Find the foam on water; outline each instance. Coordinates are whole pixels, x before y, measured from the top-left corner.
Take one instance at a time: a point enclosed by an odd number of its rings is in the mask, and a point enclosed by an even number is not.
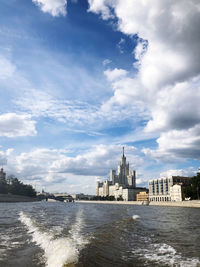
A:
[[[199,259],[195,258],[186,258],[184,257],[179,253],[171,246],[164,243],[162,244],[152,244],[150,248],[148,249],[143,249],[132,252],[135,254],[138,254],[148,260],[148,261],[155,262],[169,266],[184,267],[195,267],[199,266],[200,262]]]
[[[132,218],[134,220],[136,220],[140,218],[140,216],[138,215],[133,215]]]
[[[74,224],[71,229],[68,237],[58,238],[56,239],[52,232],[48,232],[45,230],[40,228],[33,219],[28,216],[23,212],[20,212],[20,221],[25,224],[28,229],[29,234],[31,234],[33,241],[43,249],[45,253],[46,263],[46,267],[61,267],[66,264],[74,263],[78,262],[79,253],[82,248],[88,243],[88,240],[81,235],[81,230],[83,226],[82,215],[81,213],[78,213]]]

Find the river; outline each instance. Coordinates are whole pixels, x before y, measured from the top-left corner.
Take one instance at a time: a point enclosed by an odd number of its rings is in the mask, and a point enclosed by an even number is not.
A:
[[[141,206],[105,204],[65,203],[36,202],[34,203],[0,203],[0,267],[22,267],[45,266],[49,267],[76,266],[94,267],[121,266],[146,266],[150,267],[163,266],[173,266],[187,267],[200,266],[200,210],[196,208]]]

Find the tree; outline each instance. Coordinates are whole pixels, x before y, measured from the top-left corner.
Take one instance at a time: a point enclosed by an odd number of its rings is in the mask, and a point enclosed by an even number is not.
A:
[[[5,179],[0,179],[0,193],[3,194],[7,194],[8,192],[8,187],[7,183]]]
[[[31,197],[35,197],[36,196],[36,192],[31,185],[28,185],[24,184],[17,179],[16,177],[12,176],[9,177],[8,191],[9,193],[17,195],[22,195]]]
[[[200,199],[200,173],[196,173],[198,174],[190,179],[190,183],[189,184],[184,186],[183,188],[183,192],[185,197],[189,197],[193,200],[198,199]]]
[[[123,198],[121,194],[117,199],[117,201],[123,201]]]
[[[192,180],[193,178],[192,182],[194,189],[194,190],[196,194],[196,197],[199,201],[200,197],[200,173],[197,173],[197,176],[193,177]]]

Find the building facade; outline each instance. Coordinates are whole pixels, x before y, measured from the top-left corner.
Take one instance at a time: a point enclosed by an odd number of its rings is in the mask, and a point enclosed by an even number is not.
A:
[[[172,176],[167,178],[162,178],[154,179],[149,181],[149,200],[152,201],[176,201],[178,200],[174,200],[174,194],[173,192],[176,192],[177,188],[173,186],[176,185],[183,185],[188,184],[190,179],[189,177],[176,176]],[[174,193],[176,194],[178,194],[179,193]],[[180,186],[179,189],[181,188]]]
[[[136,188],[136,171],[134,170],[129,170],[129,163],[126,162],[126,158],[124,154],[124,146],[123,148],[123,154],[120,162],[118,166],[118,172],[116,172],[116,170],[111,169],[110,174],[110,180],[107,180],[103,182],[97,182],[96,193],[97,196],[114,196],[116,200],[117,199],[121,197],[126,201],[135,200],[136,200],[136,194],[140,192],[141,191],[147,191],[147,189],[145,188]]]
[[[170,191],[171,201],[183,201],[182,185],[178,184],[176,184],[170,187]]]
[[[148,201],[149,199],[149,194],[146,192],[138,192],[140,193],[136,195],[136,201]]]

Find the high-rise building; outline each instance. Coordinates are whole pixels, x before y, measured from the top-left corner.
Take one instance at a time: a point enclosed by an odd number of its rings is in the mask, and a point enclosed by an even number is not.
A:
[[[136,200],[136,194],[141,191],[147,191],[147,189],[145,188],[136,188],[136,171],[134,170],[129,170],[129,164],[130,163],[126,162],[126,158],[124,152],[124,146],[121,160],[119,164],[118,165],[118,172],[116,172],[116,170],[111,169],[110,172],[110,180],[107,180],[103,182],[97,182],[96,193],[97,196],[114,196],[117,200],[117,198],[121,197],[125,200]]]

